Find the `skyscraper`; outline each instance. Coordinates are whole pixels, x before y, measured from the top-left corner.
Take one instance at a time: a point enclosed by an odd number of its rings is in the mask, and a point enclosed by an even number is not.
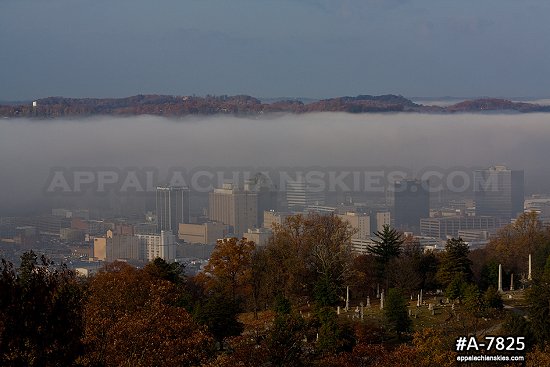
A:
[[[303,179],[299,177],[299,179],[292,181],[287,182],[286,192],[287,204],[289,209],[294,207],[301,208],[305,208],[309,206],[318,205],[325,205],[325,196],[324,192],[314,187]]]
[[[510,219],[515,217],[523,212],[524,194],[524,170],[511,170],[504,166],[494,166],[487,169],[483,169],[474,171],[474,197],[476,204],[476,215],[491,216]]]
[[[258,225],[258,219],[257,212],[258,208],[257,193],[239,188],[230,183],[225,183],[222,188],[216,189],[209,194],[209,219],[215,221],[223,223],[232,227],[233,234],[240,238],[250,228],[256,228]]]
[[[412,179],[406,179],[394,182],[394,209],[395,227],[400,230],[404,230],[419,233],[420,225],[420,218],[429,218],[429,188],[428,181],[423,181]]]
[[[170,231],[174,234],[177,235],[180,223],[189,223],[189,189],[185,187],[167,186],[158,186],[156,192],[157,231],[160,233],[162,231]]]

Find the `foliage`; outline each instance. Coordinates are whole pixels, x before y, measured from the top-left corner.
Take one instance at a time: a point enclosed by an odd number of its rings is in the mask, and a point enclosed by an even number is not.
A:
[[[149,272],[134,268],[124,263],[115,262],[109,265],[89,282],[89,298],[84,306],[85,328],[83,336],[86,352],[79,362],[87,366],[128,364],[137,366],[160,365],[198,365],[209,358],[214,344],[206,329],[196,324],[185,309],[175,305],[178,294],[174,284],[166,280],[151,277]]]
[[[205,325],[215,338],[221,348],[223,348],[223,342],[226,337],[238,335],[243,331],[243,327],[242,323],[238,321],[237,316],[240,311],[238,304],[234,301],[226,296],[221,292],[213,292],[204,303],[199,303],[194,313],[195,318],[200,324]]]
[[[408,303],[401,290],[397,288],[391,288],[389,290],[384,303],[384,310],[385,324],[389,331],[395,333],[399,336],[404,332],[411,331],[412,323],[408,315]]]
[[[268,286],[273,297],[280,293],[294,301],[314,300],[315,296],[315,286],[322,293],[327,294],[335,290],[339,295],[349,281],[352,274],[351,236],[353,232],[348,223],[344,222],[337,216],[324,216],[316,214],[311,214],[307,216],[297,215],[288,217],[283,224],[274,226],[274,232],[266,249]],[[330,303],[334,302],[335,297],[329,296],[326,300]]]
[[[485,292],[483,296],[485,305],[490,309],[492,309],[498,311],[502,311],[504,307],[503,301],[500,292],[494,287],[490,286]]]
[[[502,228],[486,247],[489,256],[497,262],[502,264],[503,268],[516,274],[527,274],[528,255],[532,253],[532,258],[533,268],[535,272],[543,268],[546,259],[550,254],[550,232],[548,228],[543,227],[541,222],[535,212],[521,214],[515,222]]]
[[[458,279],[468,283],[472,278],[471,261],[468,257],[469,251],[468,245],[460,238],[457,239],[453,238],[448,240],[445,247],[445,251],[442,256],[441,263],[437,275],[438,279],[444,287],[448,287],[452,282],[456,282]]]
[[[73,272],[68,270],[65,266],[56,266],[43,256],[39,259],[33,251],[23,254],[20,269],[15,269],[12,264],[2,259],[0,282],[0,364],[4,366],[47,366],[70,365],[83,352],[80,338],[83,326],[82,317],[82,303],[84,295],[84,289]]]
[[[237,302],[237,297],[248,295],[251,276],[251,267],[252,255],[255,248],[254,242],[243,239],[231,238],[219,240],[204,270],[207,288],[223,292],[226,296],[230,297],[233,302]]]
[[[509,313],[504,321],[502,330],[504,335],[519,336],[525,337],[526,350],[529,350],[534,347],[535,343],[535,339],[531,327],[530,322],[524,317],[514,312]]]
[[[305,364],[305,359],[304,340],[306,329],[306,324],[302,317],[293,313],[277,313],[275,320],[267,338],[266,345],[268,352],[268,359],[273,366],[301,366]]]
[[[144,267],[144,271],[150,276],[154,278],[170,281],[172,283],[177,284],[181,283],[185,281],[185,269],[184,265],[176,262],[168,263],[161,258],[157,258],[150,262]]]
[[[321,354],[331,354],[346,351],[351,351],[355,342],[353,332],[347,323],[339,322],[337,314],[333,307],[321,307],[316,310],[316,315],[319,324],[317,345],[317,351]]]
[[[373,246],[368,246],[368,251],[378,259],[381,263],[385,265],[392,259],[398,257],[402,251],[401,245],[405,242],[401,235],[397,230],[393,229],[388,225],[384,225],[382,231],[373,232],[376,238],[374,241],[377,244]]]
[[[527,293],[527,298],[529,302],[529,316],[532,329],[537,342],[540,345],[550,341],[550,256],[549,256],[546,263],[544,271],[541,276],[535,278],[532,286]]]

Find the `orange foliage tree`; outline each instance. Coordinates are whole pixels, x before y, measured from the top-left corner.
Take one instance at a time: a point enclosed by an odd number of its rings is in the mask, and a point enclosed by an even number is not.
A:
[[[85,326],[83,340],[87,350],[79,362],[84,365],[131,365],[135,366],[172,365],[198,366],[209,358],[214,346],[213,339],[204,328],[195,323],[185,309],[175,306],[177,294],[174,284],[168,281],[151,277],[146,271],[136,269],[124,263],[116,262],[108,266],[90,281],[88,291],[88,300],[84,307]]]

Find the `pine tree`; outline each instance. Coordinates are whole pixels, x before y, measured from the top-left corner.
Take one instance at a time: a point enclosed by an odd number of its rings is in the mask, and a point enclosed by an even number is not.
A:
[[[384,313],[386,324],[389,331],[394,332],[399,336],[404,332],[410,331],[412,323],[408,315],[407,306],[407,302],[401,290],[397,288],[390,288],[385,301]]]
[[[447,287],[453,282],[459,280],[465,282],[469,282],[472,277],[472,269],[471,271],[472,262],[469,258],[469,246],[460,238],[457,239],[453,238],[447,241],[446,250],[443,255],[442,261],[437,275],[440,282],[443,286]]]
[[[387,267],[389,262],[393,259],[399,257],[402,251],[402,244],[405,242],[400,233],[393,229],[388,225],[384,225],[382,231],[373,232],[377,239],[373,240],[377,245],[368,246],[367,250],[370,254],[374,255],[377,260],[378,266],[378,275],[380,279],[385,279],[387,288],[389,284]]]

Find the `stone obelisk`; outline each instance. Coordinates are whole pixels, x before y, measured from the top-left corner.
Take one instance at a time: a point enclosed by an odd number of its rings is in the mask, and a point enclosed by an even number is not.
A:
[[[499,264],[498,277],[498,290],[499,292],[503,292],[502,285],[502,264]]]

